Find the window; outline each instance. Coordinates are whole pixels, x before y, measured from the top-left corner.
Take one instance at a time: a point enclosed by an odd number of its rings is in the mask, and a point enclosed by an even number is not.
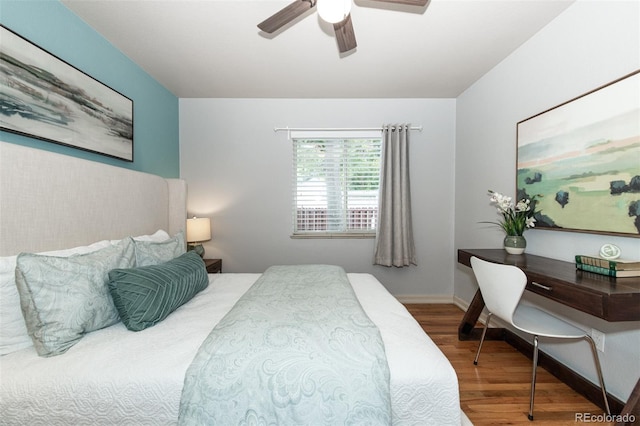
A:
[[[333,132],[292,132],[294,169],[293,184],[293,237],[361,237],[374,236],[378,217],[378,201],[381,148],[381,132],[361,132],[357,133],[341,131],[339,136]]]

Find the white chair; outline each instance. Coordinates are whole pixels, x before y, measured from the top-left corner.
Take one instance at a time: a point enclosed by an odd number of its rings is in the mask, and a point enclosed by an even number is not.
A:
[[[489,311],[474,362],[476,366],[491,317],[495,315],[519,330],[534,336],[533,345],[533,367],[530,398],[529,420],[533,420],[533,410],[538,358],[538,337],[542,337],[566,339],[584,339],[589,342],[594,359],[607,414],[610,414],[602,372],[595,344],[592,338],[585,331],[541,310],[519,303],[528,279],[523,271],[515,266],[491,263],[472,256],[471,264],[486,306]]]

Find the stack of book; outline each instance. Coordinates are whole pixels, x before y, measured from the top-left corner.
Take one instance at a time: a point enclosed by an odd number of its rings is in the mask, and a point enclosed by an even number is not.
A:
[[[576,264],[576,268],[582,270],[613,277],[640,277],[640,261],[615,259],[617,260],[609,260],[598,257],[587,256],[583,255],[575,255]]]

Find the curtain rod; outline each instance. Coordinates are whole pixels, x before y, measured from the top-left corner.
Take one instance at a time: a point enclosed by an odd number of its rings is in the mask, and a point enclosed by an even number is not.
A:
[[[383,130],[383,127],[356,128],[306,128],[284,127],[275,127],[273,132],[284,131],[370,131]],[[416,130],[421,132],[423,129],[422,125],[415,127],[410,127],[409,130]]]

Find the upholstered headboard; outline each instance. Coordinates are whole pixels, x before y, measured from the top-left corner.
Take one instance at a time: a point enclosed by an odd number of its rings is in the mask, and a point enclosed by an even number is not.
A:
[[[129,236],[151,234],[162,228],[172,235],[186,227],[186,183],[178,179],[166,179],[158,176],[8,143],[0,142],[0,256],[14,255],[20,252],[37,252],[75,247],[106,239],[119,239]]]

